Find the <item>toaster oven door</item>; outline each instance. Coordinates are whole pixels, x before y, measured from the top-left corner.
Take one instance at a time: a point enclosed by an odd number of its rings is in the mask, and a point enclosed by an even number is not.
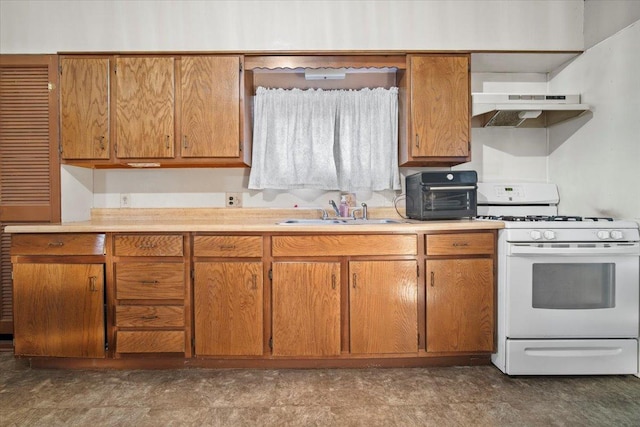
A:
[[[423,187],[422,192],[421,202],[422,219],[451,219],[476,216],[477,211],[476,192],[476,186],[461,185],[459,186],[427,186]]]

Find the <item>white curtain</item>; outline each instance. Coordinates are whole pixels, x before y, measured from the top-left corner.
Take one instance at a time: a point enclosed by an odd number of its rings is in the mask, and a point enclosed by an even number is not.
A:
[[[299,90],[269,89],[258,87],[254,103],[254,130],[252,166],[249,183],[251,189],[285,189],[308,188],[349,191],[401,189],[397,162],[398,111],[397,88],[386,89],[382,88],[353,91],[338,90],[324,91],[319,89]]]

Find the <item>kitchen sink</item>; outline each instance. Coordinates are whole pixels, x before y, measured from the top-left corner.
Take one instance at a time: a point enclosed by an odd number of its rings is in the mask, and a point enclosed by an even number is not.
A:
[[[313,226],[328,225],[363,225],[386,224],[402,224],[404,221],[393,219],[348,219],[288,219],[277,223],[277,225],[309,225]]]

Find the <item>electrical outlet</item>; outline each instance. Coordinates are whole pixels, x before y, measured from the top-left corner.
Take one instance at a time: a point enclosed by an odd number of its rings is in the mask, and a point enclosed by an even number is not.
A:
[[[127,193],[124,193],[120,194],[120,207],[123,208],[127,208],[131,207],[131,195]]]
[[[225,193],[225,201],[226,207],[235,207],[237,208],[242,207],[242,193]]]

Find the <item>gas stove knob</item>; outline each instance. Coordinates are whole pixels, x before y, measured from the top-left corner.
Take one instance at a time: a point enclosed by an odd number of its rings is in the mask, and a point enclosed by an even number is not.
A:
[[[615,240],[621,240],[623,237],[624,236],[622,231],[618,230],[612,230],[610,233],[611,238]]]
[[[530,236],[533,240],[540,240],[542,237],[542,233],[538,230],[533,230],[529,232]]]
[[[555,232],[551,230],[545,230],[543,233],[544,238],[548,240],[554,240],[556,237]]]
[[[597,237],[602,240],[605,240],[610,238],[611,237],[612,237],[610,232],[607,230],[599,230],[597,233]]]

